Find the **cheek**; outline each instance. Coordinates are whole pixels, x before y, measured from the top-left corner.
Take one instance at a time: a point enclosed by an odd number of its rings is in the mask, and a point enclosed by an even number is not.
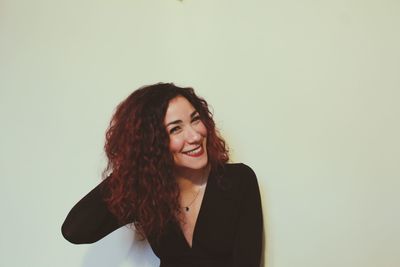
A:
[[[170,152],[174,153],[179,152],[180,152],[183,147],[183,140],[180,139],[182,138],[176,137],[171,137],[170,139],[169,146]]]
[[[198,130],[201,135],[205,137],[207,136],[207,129],[204,124],[205,123],[201,123],[199,126],[199,130]]]

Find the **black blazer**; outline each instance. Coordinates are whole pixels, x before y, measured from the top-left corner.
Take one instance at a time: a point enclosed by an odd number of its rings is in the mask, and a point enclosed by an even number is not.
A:
[[[192,248],[188,244],[179,226],[174,223],[169,224],[165,232],[158,243],[148,240],[154,252],[160,259],[160,267],[215,267],[259,267],[261,258],[263,221],[260,195],[256,176],[250,167],[243,164],[226,164],[223,176],[224,186],[219,186],[212,170],[210,174],[194,230]],[[107,184],[104,180],[75,205],[69,213],[62,227],[62,232],[65,238],[71,242],[78,244],[95,242],[122,226],[108,210],[102,195],[102,187]]]

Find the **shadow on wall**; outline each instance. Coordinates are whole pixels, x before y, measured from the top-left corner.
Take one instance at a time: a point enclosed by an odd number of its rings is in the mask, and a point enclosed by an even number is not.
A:
[[[264,226],[262,240],[262,248],[261,263],[260,267],[268,267],[268,265],[266,259],[268,255],[267,254],[267,249],[268,245],[266,241],[266,228],[264,223]],[[265,219],[265,216],[264,217]]]
[[[262,250],[260,267],[268,267],[268,259],[267,261],[268,255],[268,246],[269,244],[267,242],[267,221],[268,223],[267,216],[266,208],[263,204],[262,208],[263,218],[263,224],[262,243]],[[261,190],[260,192],[262,195],[262,188],[259,189]]]
[[[133,267],[137,266],[146,267],[159,267],[159,259],[154,254],[147,241],[138,241],[133,230],[127,227],[122,227],[99,241],[91,245],[84,257],[81,267],[108,267],[112,266],[117,267]]]

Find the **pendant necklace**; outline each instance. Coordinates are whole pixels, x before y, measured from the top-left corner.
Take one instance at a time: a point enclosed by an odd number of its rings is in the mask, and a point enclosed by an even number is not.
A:
[[[186,212],[189,212],[190,208],[190,206],[194,203],[197,198],[199,194],[205,186],[203,185],[205,184],[203,184],[206,177],[204,176],[202,180],[202,185],[201,187],[197,192],[194,198],[193,199],[188,205],[184,206],[183,207]]]

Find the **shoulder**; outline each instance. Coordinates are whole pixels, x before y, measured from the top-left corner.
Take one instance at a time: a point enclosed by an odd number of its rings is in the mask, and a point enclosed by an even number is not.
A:
[[[247,165],[243,163],[227,163],[226,165],[225,163],[224,176],[225,180],[230,181],[234,186],[239,188],[243,190],[244,189],[255,186],[258,187],[257,178],[256,174],[255,173],[252,168]]]
[[[243,163],[228,163],[226,164],[225,165],[225,174],[234,177],[236,177],[244,179],[247,177],[251,177],[256,178],[256,175],[252,168],[247,165]]]

